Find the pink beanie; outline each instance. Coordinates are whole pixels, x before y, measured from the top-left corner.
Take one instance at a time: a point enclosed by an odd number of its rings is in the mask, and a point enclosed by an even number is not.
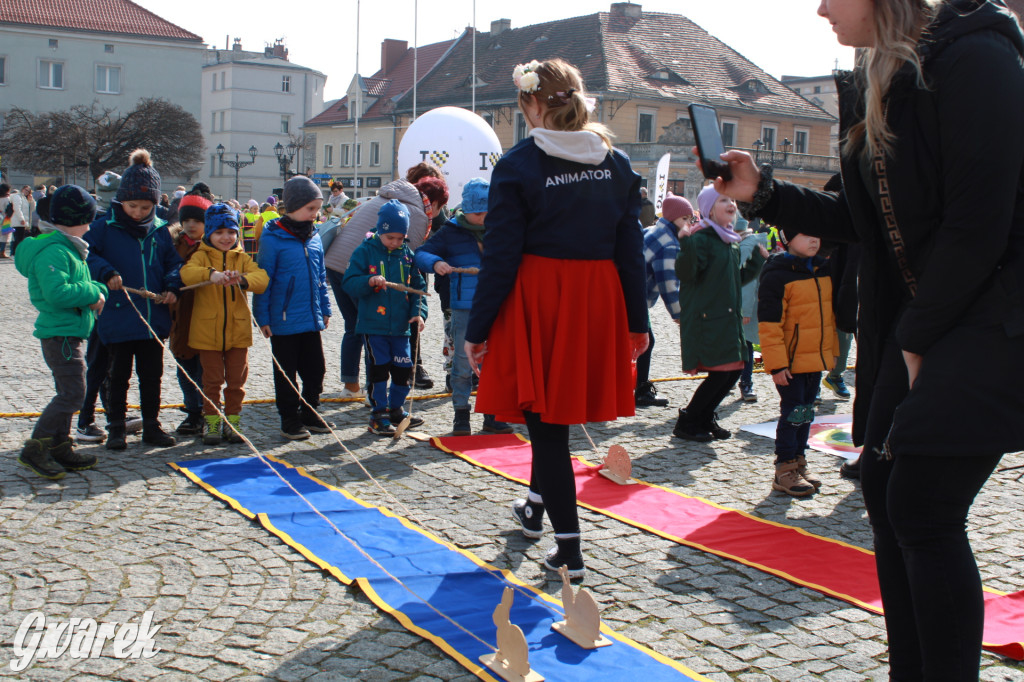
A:
[[[692,206],[688,200],[682,197],[669,193],[663,201],[662,208],[662,215],[665,220],[672,222],[681,217],[688,217],[693,215],[693,210]]]

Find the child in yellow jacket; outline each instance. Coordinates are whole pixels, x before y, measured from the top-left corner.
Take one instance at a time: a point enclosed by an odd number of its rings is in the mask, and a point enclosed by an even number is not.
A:
[[[204,411],[206,426],[203,441],[208,444],[220,444],[222,426],[218,411],[221,389],[224,385],[224,412],[230,425],[223,425],[224,437],[230,442],[242,442],[239,435],[241,406],[245,395],[244,386],[248,373],[247,352],[252,343],[252,328],[247,292],[263,293],[269,282],[269,277],[242,248],[240,237],[240,214],[227,204],[217,203],[208,208],[205,215],[205,234],[199,248],[181,270],[182,282],[189,285],[211,282],[209,286],[196,288],[188,345],[199,351],[203,371]]]

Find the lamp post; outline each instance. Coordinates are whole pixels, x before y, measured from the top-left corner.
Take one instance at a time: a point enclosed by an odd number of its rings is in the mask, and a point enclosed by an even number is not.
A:
[[[764,144],[759,138],[753,142],[753,146],[755,149],[755,162],[759,164],[760,162],[760,157],[761,149]]]
[[[258,151],[254,145],[249,148],[248,153],[251,158],[249,161],[240,160],[240,155],[236,153],[234,161],[224,159],[225,148],[221,143],[216,148],[220,162],[228,165],[235,170],[235,188],[234,199],[238,200],[239,182],[239,170],[244,167],[254,164]]]
[[[788,159],[788,155],[789,151],[792,146],[791,142],[788,138],[784,138],[781,145],[783,154],[783,160],[782,162],[784,166]]]
[[[284,183],[286,183],[289,177],[291,164],[297,152],[297,147],[291,140],[286,147],[279,142],[273,147],[275,155],[278,160]]]

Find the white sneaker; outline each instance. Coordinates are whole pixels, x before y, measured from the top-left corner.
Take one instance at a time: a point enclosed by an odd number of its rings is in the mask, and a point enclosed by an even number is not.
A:
[[[366,396],[365,392],[361,389],[356,391],[352,391],[344,387],[339,397],[342,399],[364,399]]]

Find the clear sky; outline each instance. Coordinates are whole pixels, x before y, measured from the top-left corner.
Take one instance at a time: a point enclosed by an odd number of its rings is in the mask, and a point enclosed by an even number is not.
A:
[[[244,49],[258,50],[282,37],[293,62],[327,73],[326,99],[341,97],[356,69],[356,0],[336,0],[329,2],[251,0],[243,3],[202,0],[134,0],[140,5],[221,47],[240,36]],[[683,14],[777,78],[784,75],[815,76],[829,74],[838,61],[840,68],[852,67],[853,50],[838,45],[828,23],[816,15],[819,0],[645,0],[643,10]],[[473,23],[474,0],[418,0],[418,37],[414,35],[414,0],[361,0],[359,42],[359,72],[369,76],[380,67],[380,43],[388,37],[422,45],[453,38]],[[492,20],[508,17],[514,28],[558,19],[610,10],[610,0],[511,1],[475,0],[476,25],[481,32],[488,31]]]

